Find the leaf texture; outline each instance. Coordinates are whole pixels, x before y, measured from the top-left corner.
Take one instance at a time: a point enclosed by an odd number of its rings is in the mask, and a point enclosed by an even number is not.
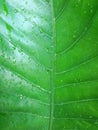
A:
[[[98,4],[98,0],[28,0],[21,1],[17,0],[1,0],[0,3],[0,129],[3,130],[71,130],[97,130],[98,128],[98,69]]]

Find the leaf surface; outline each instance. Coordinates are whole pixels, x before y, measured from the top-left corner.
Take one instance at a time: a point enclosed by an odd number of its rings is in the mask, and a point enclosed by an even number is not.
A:
[[[57,0],[26,0],[22,1],[16,0],[1,0],[0,3],[0,129],[3,130],[71,130],[98,130],[98,63],[98,5],[98,0]]]

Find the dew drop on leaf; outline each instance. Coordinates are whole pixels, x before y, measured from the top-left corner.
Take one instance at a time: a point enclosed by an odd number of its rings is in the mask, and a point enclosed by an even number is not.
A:
[[[16,48],[16,46],[11,47],[15,50]]]
[[[89,118],[92,118],[92,116],[89,116]]]
[[[19,12],[17,11],[19,10],[15,9],[15,13]]]
[[[90,3],[88,3],[88,6],[90,6]]]
[[[98,123],[96,120],[95,124],[97,125]]]
[[[23,8],[20,9],[24,12],[26,10]]]
[[[16,59],[14,59],[13,61],[14,65],[16,63]]]
[[[87,29],[87,27],[85,27],[85,32]]]
[[[88,13],[86,12],[88,11],[84,10],[84,14]]]
[[[61,82],[63,82],[62,78],[60,81]]]
[[[76,2],[75,7],[78,7],[78,4]]]
[[[78,0],[78,3],[82,1],[80,0]]]
[[[93,9],[90,9],[91,14],[93,11]]]
[[[40,85],[36,86],[39,88],[40,88]]]
[[[25,2],[26,6],[28,3],[26,0]]]
[[[23,99],[22,93],[20,96],[19,94],[19,98],[22,99]]]
[[[43,33],[43,31],[40,27],[40,33]]]
[[[74,38],[77,36],[74,34],[73,37]]]
[[[49,48],[46,48],[46,51],[49,52]]]
[[[17,49],[19,50],[17,51],[21,53],[23,51],[21,49]]]

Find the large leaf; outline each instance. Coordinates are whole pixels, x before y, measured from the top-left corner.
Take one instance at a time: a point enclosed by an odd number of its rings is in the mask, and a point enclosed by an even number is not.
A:
[[[98,4],[98,0],[0,0],[0,130],[98,130],[98,62],[98,10],[97,12]]]

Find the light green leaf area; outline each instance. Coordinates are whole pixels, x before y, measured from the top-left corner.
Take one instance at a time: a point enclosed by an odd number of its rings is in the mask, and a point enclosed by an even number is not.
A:
[[[0,130],[98,130],[98,0],[0,0]]]

